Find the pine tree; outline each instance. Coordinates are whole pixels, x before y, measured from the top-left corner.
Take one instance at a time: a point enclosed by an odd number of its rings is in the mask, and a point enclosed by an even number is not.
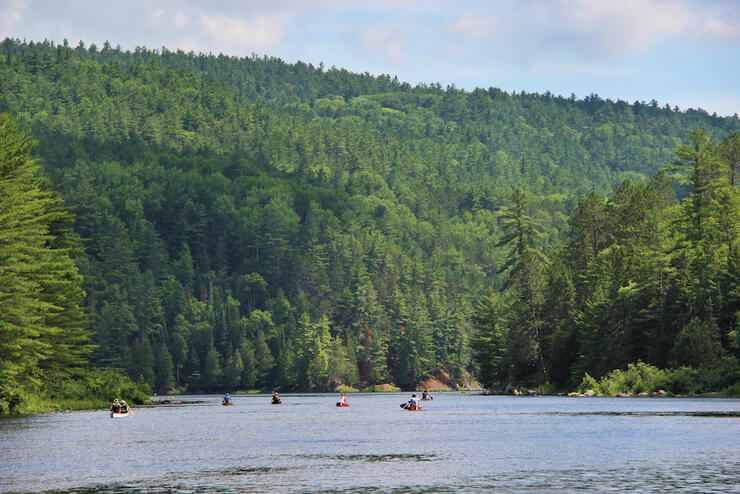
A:
[[[175,381],[173,371],[173,360],[168,348],[165,344],[159,344],[154,349],[154,372],[155,376],[154,381],[154,389],[159,393],[166,393],[174,387]]]
[[[472,318],[474,332],[470,342],[474,352],[474,357],[479,366],[479,379],[486,387],[490,387],[495,381],[503,379],[501,365],[504,352],[504,339],[500,325],[501,311],[501,304],[496,292],[490,291],[477,302]]]
[[[522,189],[516,189],[510,196],[510,205],[505,207],[500,214],[504,235],[496,246],[510,248],[507,257],[499,272],[509,272],[505,285],[511,289],[511,303],[507,320],[507,360],[513,379],[530,379],[535,369],[540,375],[539,379],[547,379],[547,371],[542,350],[541,329],[543,325],[541,311],[543,292],[543,270],[547,259],[539,252],[538,241],[541,236],[539,223],[530,215],[530,203]]]
[[[244,339],[239,350],[243,366],[241,381],[242,386],[247,389],[251,389],[255,386],[257,379],[257,366],[254,348],[254,346],[249,339]]]
[[[240,385],[244,367],[240,352],[236,351],[228,359],[225,367],[223,385],[229,389],[237,389]]]
[[[682,205],[682,216],[677,222],[681,236],[675,262],[685,263],[686,270],[681,272],[689,277],[685,280],[688,292],[691,319],[685,322],[679,334],[681,341],[704,341],[705,337],[699,337],[699,333],[706,331],[711,342],[710,355],[716,355],[720,351],[721,338],[719,326],[723,296],[720,287],[721,273],[726,271],[727,261],[731,245],[737,241],[740,221],[740,197],[729,181],[729,163],[722,159],[719,148],[709,140],[704,132],[696,130],[691,135],[691,145],[680,146],[676,152],[679,158],[668,170],[679,172],[681,183],[689,193]]]
[[[201,388],[206,391],[214,391],[222,387],[224,375],[220,361],[220,357],[215,347],[211,346],[206,355],[201,371]]]
[[[37,165],[30,157],[33,140],[21,132],[7,115],[0,114],[0,381],[5,385],[37,386],[44,372],[68,375],[85,364],[90,351],[85,319],[79,307],[82,296],[80,277],[70,257],[76,250],[75,239],[65,232],[69,217],[57,196],[47,190],[45,183],[36,177]]]
[[[258,385],[264,389],[268,388],[273,384],[272,379],[272,375],[275,365],[275,360],[269,347],[267,344],[264,333],[260,332],[257,337],[257,341],[255,347],[255,351],[257,378]]]
[[[135,339],[130,350],[130,358],[126,363],[128,375],[133,379],[151,386],[155,386],[154,357],[154,353],[147,337]]]

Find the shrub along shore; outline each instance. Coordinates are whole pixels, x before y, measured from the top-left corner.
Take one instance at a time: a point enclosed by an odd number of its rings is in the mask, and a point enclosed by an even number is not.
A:
[[[553,395],[577,397],[592,397],[596,396],[617,397],[656,397],[675,396],[740,397],[740,364],[735,356],[726,356],[719,359],[714,365],[699,368],[683,367],[672,369],[660,369],[655,366],[639,361],[628,365],[626,369],[614,369],[598,380],[585,372],[577,391],[565,392],[542,386],[530,389],[525,386],[517,386],[510,384],[505,387],[499,382],[494,383],[486,394],[503,394],[520,396],[545,395]]]
[[[19,387],[0,386],[0,415],[21,415],[66,410],[82,410],[107,408],[113,399],[122,398],[132,404],[144,404],[149,398],[151,391],[148,385],[134,382],[129,378],[112,369],[88,369],[80,372],[75,376],[60,378],[49,377],[39,391],[29,391]]]

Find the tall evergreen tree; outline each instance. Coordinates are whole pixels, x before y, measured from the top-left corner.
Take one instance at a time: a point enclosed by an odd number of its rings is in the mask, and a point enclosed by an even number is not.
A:
[[[507,362],[513,379],[531,379],[534,372],[547,377],[547,371],[543,355],[541,332],[542,324],[543,270],[547,259],[539,251],[538,241],[541,236],[540,226],[530,213],[531,204],[522,189],[515,189],[510,198],[510,204],[501,211],[502,227],[505,233],[496,246],[508,248],[508,256],[498,272],[508,272],[506,284],[511,290],[511,298],[507,320],[508,327],[507,336]]]
[[[501,325],[501,303],[496,292],[490,291],[477,302],[472,319],[475,331],[471,340],[475,358],[479,366],[479,379],[484,386],[489,387],[496,381],[505,379],[502,370],[502,362],[505,346]]]
[[[38,165],[29,157],[34,141],[27,135],[19,131],[15,123],[5,114],[0,114],[0,308],[0,381],[6,386],[37,386],[43,378],[42,372],[68,375],[84,365],[91,349],[86,328],[87,322],[79,307],[82,295],[80,277],[70,257],[76,249],[74,238],[66,234],[63,225],[70,220],[57,195],[49,191],[45,183],[36,176]]]

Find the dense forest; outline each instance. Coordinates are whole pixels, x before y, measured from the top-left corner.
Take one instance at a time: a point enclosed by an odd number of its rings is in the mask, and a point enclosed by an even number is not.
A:
[[[738,260],[740,120],[648,102],[609,101],[594,94],[582,100],[545,94],[509,93],[494,88],[465,91],[436,84],[412,86],[392,78],[255,56],[244,58],[155,50],[24,42],[8,39],[0,43],[0,112],[4,112],[2,151],[23,157],[23,178],[3,174],[1,225],[36,213],[37,244],[25,246],[21,229],[0,239],[1,304],[0,376],[26,386],[44,387],[50,376],[74,378],[85,367],[116,369],[154,390],[225,391],[253,389],[320,390],[391,383],[410,390],[432,376],[463,386],[475,380],[562,389],[576,387],[586,373],[597,379],[635,362],[719,377],[705,386],[719,390],[739,381],[740,264]],[[63,257],[28,284],[12,269],[18,247],[26,258]],[[34,189],[35,213],[12,196]],[[34,289],[38,307],[19,305],[7,312],[14,295],[32,305]]]

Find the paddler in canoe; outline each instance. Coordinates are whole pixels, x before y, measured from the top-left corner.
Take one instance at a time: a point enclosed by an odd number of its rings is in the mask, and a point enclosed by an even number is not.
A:
[[[272,404],[281,404],[281,400],[277,392],[273,390],[272,395]]]
[[[129,406],[125,400],[114,399],[114,400],[110,407],[110,417],[114,418],[128,417],[129,415],[133,416],[134,412]]]
[[[232,406],[233,404],[232,398],[230,397],[229,393],[227,393],[222,400],[222,405],[227,406]]]
[[[428,390],[424,390],[426,391],[423,391],[421,400],[424,401],[429,401],[433,399],[434,398],[430,396]]]
[[[416,395],[417,394],[413,394],[409,401],[407,403],[401,404],[401,408],[403,408],[407,410],[412,411],[422,410],[419,400]]]
[[[345,393],[341,393],[339,398],[339,402],[335,403],[337,407],[347,407],[349,406],[346,394]]]

